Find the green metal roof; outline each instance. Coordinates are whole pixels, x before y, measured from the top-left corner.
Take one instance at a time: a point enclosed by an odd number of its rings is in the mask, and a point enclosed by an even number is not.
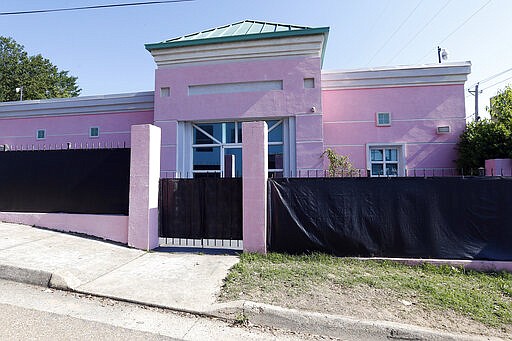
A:
[[[202,31],[180,37],[170,39],[162,42],[145,44],[145,48],[149,51],[168,48],[209,44],[242,41],[293,36],[319,34],[323,34],[327,37],[329,31],[329,27],[325,27],[315,28],[303,26],[290,25],[250,20],[245,20],[239,22]],[[325,39],[324,44],[325,45],[327,39]]]

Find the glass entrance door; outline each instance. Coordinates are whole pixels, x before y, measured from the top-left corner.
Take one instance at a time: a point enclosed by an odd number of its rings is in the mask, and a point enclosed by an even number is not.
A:
[[[192,171],[193,177],[242,177],[242,122],[236,121],[234,122],[216,122],[192,123]],[[284,137],[283,120],[267,121],[268,127],[268,136],[269,172],[271,176],[282,176],[284,167]]]

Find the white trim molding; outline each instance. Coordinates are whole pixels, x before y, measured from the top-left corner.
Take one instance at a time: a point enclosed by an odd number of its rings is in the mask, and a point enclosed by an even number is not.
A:
[[[398,176],[405,176],[406,162],[406,144],[402,143],[366,143],[366,169],[369,170],[371,175],[371,168],[372,162],[370,153],[371,149],[375,149],[379,148],[384,149],[398,149]]]
[[[325,36],[322,34],[256,40],[213,44],[207,44],[199,46],[193,46],[173,47],[162,49],[155,49],[150,51],[158,68],[175,65],[202,62],[206,62],[230,60],[239,60],[269,58],[274,57],[293,56],[322,57],[323,48]]]
[[[375,125],[378,127],[387,127],[391,126],[391,113],[389,112],[376,112],[375,115]],[[388,120],[385,122],[381,123],[380,120],[381,117]]]
[[[115,113],[152,110],[154,109],[154,91],[145,92],[92,96],[53,99],[7,102],[0,102],[0,119],[5,118],[17,118],[76,115]]]
[[[436,64],[429,64],[408,66],[380,67],[364,69],[329,71],[322,71],[322,90],[350,89],[355,88],[371,88],[386,87],[409,86],[464,84],[471,71],[471,62],[468,61],[464,62],[459,62]]]

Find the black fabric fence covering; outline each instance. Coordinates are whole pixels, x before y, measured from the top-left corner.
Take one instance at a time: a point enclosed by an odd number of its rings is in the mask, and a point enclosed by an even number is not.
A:
[[[269,247],[271,251],[291,253],[324,252],[340,256],[430,258],[451,259],[512,260],[512,178],[493,178],[489,177],[461,178],[298,178],[269,180]]]
[[[159,221],[160,225],[159,232],[160,237],[175,238],[242,240],[242,178],[198,178],[196,179],[160,179],[159,206]]]
[[[130,149],[121,149],[62,150],[40,151],[18,151],[0,152],[0,211],[21,212],[104,214],[115,214],[128,215],[129,193]]]

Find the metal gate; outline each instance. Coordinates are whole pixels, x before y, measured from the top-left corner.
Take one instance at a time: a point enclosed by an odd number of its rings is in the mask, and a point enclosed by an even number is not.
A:
[[[161,245],[172,246],[227,248],[242,249],[242,178],[207,178],[185,179],[160,179],[159,204],[159,234]]]

